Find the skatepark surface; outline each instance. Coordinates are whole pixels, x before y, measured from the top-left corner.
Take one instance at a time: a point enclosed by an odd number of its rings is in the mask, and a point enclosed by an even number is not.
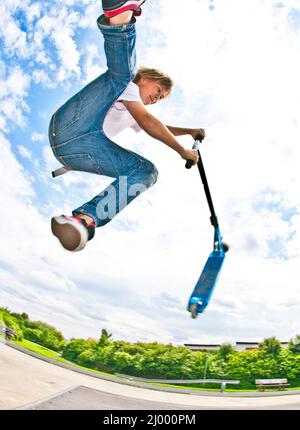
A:
[[[1,343],[0,348],[0,410],[24,409],[47,410],[141,410],[185,410],[226,410],[248,409],[255,410],[300,410],[300,391],[288,391],[269,393],[243,393],[243,395],[228,393],[213,393],[189,390],[185,393],[166,388],[141,386],[141,384],[125,383],[117,378],[114,381],[86,375],[44,361]]]

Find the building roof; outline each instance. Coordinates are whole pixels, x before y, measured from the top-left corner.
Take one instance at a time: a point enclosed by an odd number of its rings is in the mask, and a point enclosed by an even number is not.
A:
[[[183,345],[187,346],[204,347],[216,347],[221,345],[219,344],[190,344],[186,343]]]

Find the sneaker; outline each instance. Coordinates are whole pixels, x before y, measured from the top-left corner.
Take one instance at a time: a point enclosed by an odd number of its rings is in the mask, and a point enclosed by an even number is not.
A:
[[[133,11],[133,16],[137,17],[140,16],[141,16],[142,12],[142,11],[141,7]]]
[[[85,220],[78,217],[61,215],[62,216],[56,216],[51,219],[51,229],[53,234],[57,237],[64,248],[70,251],[77,251],[81,250],[85,247],[86,243],[94,237],[95,231],[95,225],[96,224],[92,223],[88,225]]]
[[[140,6],[147,0],[102,0],[102,5],[105,17],[110,18],[115,16],[123,12],[130,10],[132,10],[134,15],[137,16],[141,15],[142,12]]]

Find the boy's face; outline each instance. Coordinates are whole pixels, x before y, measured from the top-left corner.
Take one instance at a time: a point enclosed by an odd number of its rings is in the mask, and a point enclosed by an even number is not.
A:
[[[159,81],[155,81],[147,79],[142,77],[138,83],[137,84],[139,87],[140,96],[142,100],[144,105],[148,105],[157,103],[159,101],[167,96],[167,91],[164,87]]]

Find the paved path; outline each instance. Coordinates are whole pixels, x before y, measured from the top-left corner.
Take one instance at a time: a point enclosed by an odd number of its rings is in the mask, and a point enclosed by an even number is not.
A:
[[[171,392],[153,390],[121,384],[105,380],[101,380],[50,364],[16,350],[4,344],[0,344],[0,409],[15,409],[36,402],[40,402],[35,408],[62,409],[97,409],[101,410],[118,409],[136,409],[141,410],[164,409],[288,409],[300,409],[300,394],[290,395],[282,395],[263,397],[228,397],[218,396],[182,394]],[[66,393],[60,398],[64,400],[59,403],[55,396],[62,392]],[[51,397],[52,400],[42,404],[40,400]]]

